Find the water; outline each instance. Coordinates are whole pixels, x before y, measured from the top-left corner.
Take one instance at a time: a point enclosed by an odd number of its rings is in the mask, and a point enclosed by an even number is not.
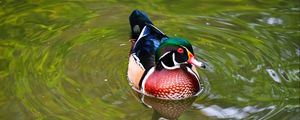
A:
[[[299,42],[300,34],[300,6],[297,0],[249,1],[238,1],[234,0],[218,1],[187,1],[183,2],[175,1],[158,1],[154,2],[130,1],[111,1],[104,2],[86,1],[82,2],[76,1],[65,2],[49,1],[0,1],[0,119],[6,120],[13,119],[68,119],[72,120],[79,119],[148,119],[155,118],[155,112],[141,103],[140,99],[129,87],[126,75],[128,54],[130,48],[128,16],[133,9],[140,9],[148,13],[157,27],[170,36],[174,36],[186,38],[195,46],[195,52],[198,58],[204,59],[210,65],[207,70],[198,69],[205,86],[205,92],[190,102],[184,111],[178,115],[179,119],[299,119],[300,105],[300,72],[299,67],[300,47]],[[159,102],[154,100],[154,104]]]

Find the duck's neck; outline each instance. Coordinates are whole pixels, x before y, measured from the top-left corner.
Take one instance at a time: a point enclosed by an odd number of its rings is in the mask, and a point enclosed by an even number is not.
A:
[[[182,64],[177,66],[167,67],[165,64],[164,66],[162,62],[161,62],[157,64],[156,63],[155,70],[161,71],[160,70],[164,69],[169,70],[180,69],[178,68],[183,69],[187,69],[187,67],[192,68],[192,65],[190,64]]]

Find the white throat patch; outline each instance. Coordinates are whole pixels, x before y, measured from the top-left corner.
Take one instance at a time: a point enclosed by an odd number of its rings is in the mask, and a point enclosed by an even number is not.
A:
[[[172,61],[174,65],[175,66],[168,67],[170,66],[165,65],[165,64],[162,60],[161,62],[162,66],[166,69],[171,70],[175,69],[180,68],[180,63],[176,62],[175,57],[175,53],[173,53],[172,56]],[[164,54],[161,58],[167,54],[171,53],[169,52],[168,52]]]

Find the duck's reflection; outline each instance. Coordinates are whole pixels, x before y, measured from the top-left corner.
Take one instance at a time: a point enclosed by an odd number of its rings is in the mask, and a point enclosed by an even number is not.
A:
[[[135,95],[137,96],[140,101],[141,102],[146,106],[153,109],[153,111],[152,120],[157,120],[163,118],[172,120],[174,119],[178,119],[183,112],[190,108],[192,104],[196,99],[198,97],[191,97],[186,99],[178,100],[170,100],[160,99],[144,95],[140,93],[133,90]]]

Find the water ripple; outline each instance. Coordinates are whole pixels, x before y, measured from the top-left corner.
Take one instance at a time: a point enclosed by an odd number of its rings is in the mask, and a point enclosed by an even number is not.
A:
[[[206,91],[196,99],[192,109],[183,113],[182,119],[269,119],[273,118],[284,119],[291,119],[299,117],[299,79],[299,59],[300,54],[299,37],[299,9],[298,4],[292,4],[287,1],[250,1],[238,1],[216,2],[208,1],[197,4],[193,1],[186,1],[185,3],[161,1],[151,3],[143,1],[127,2],[123,1],[113,2],[105,2],[89,1],[81,2],[71,1],[67,2],[45,1],[20,1],[16,2],[0,1],[0,81],[4,84],[0,84],[0,116],[4,119],[150,119],[152,111],[142,106],[132,94],[126,75],[128,52],[130,45],[128,41],[129,32],[128,15],[133,8],[138,8],[147,11],[158,28],[170,36],[175,36],[189,39],[194,46],[196,57],[207,62],[209,66],[207,70],[198,69]]]

